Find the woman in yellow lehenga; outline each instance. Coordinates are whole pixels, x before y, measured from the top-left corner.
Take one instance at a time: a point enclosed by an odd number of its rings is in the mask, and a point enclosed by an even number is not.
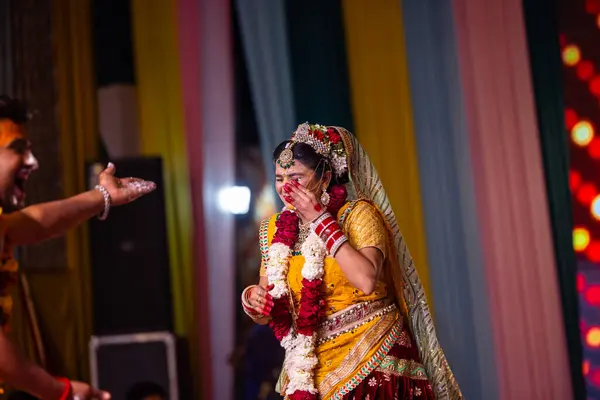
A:
[[[243,309],[257,323],[270,325],[286,353],[278,390],[288,399],[463,399],[462,395],[438,343],[423,289],[378,176],[368,157],[356,139],[346,129],[305,124],[299,126],[290,140],[280,144],[274,153],[277,193],[285,204],[285,210],[263,221],[260,231],[262,261],[260,283],[245,289],[242,295]]]

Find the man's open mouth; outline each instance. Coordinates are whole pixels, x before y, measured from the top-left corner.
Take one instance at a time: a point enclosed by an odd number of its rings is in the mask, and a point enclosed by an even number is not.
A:
[[[32,172],[30,168],[21,168],[18,172],[15,177],[14,183],[14,187],[11,200],[14,206],[18,207],[23,206],[26,198],[26,191],[25,187],[31,173]]]

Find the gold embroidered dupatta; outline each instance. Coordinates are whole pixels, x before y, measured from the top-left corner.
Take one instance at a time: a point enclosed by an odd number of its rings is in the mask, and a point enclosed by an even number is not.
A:
[[[356,138],[346,129],[339,127],[333,127],[341,136],[346,150],[348,169],[350,181],[346,186],[349,196],[348,200],[359,199],[369,200],[375,204],[382,214],[392,235],[395,253],[395,257],[390,257],[394,290],[400,306],[407,314],[411,330],[418,346],[421,358],[437,400],[449,400],[464,399],[461,392],[439,344],[423,287],[405,241],[398,226],[397,221],[377,172],[366,153]]]

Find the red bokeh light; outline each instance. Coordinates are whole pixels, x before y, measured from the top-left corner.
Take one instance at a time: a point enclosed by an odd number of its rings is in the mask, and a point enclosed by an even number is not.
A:
[[[569,178],[570,188],[573,193],[578,188],[581,183],[581,176],[577,171],[573,170],[572,169],[569,173]]]
[[[571,130],[575,124],[579,121],[579,117],[575,111],[571,109],[567,109],[565,112],[565,124],[568,130]]]
[[[576,277],[576,282],[577,290],[578,292],[582,292],[584,290],[586,283],[585,278],[582,273],[578,273]]]
[[[600,139],[596,137],[592,141],[588,146],[588,151],[591,157],[595,159],[600,159]]]
[[[586,0],[585,3],[585,9],[587,13],[592,14],[596,14],[600,13],[600,0]]]
[[[594,76],[594,66],[591,61],[584,60],[586,61],[582,61],[577,65],[576,70],[577,75],[580,79],[586,81],[590,79]]]
[[[592,241],[587,247],[585,251],[585,253],[589,260],[593,262],[600,262],[600,242],[596,241]]]
[[[597,96],[600,96],[600,76],[596,76],[592,78],[589,83],[589,89],[591,93]]]
[[[585,295],[584,295],[587,302],[592,305],[596,306],[600,305],[600,286],[598,285],[592,285],[594,286],[589,286],[585,291]]]
[[[561,47],[566,45],[567,41],[565,35],[563,34],[559,34],[559,40]]]
[[[590,362],[587,360],[586,359],[583,363],[582,367],[582,371],[584,375],[588,375],[590,371]]]
[[[600,370],[594,370],[590,372],[588,376],[593,385],[598,386],[600,386]]]
[[[579,188],[576,195],[579,202],[585,206],[589,206],[597,194],[596,188],[593,184],[589,183],[583,183]]]

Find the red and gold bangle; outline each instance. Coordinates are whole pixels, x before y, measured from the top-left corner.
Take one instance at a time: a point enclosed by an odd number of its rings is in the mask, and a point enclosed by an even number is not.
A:
[[[71,382],[69,379],[61,377],[56,377],[55,379],[59,382],[63,383],[64,384],[64,388],[62,393],[59,399],[62,400],[70,400],[72,395],[72,387]]]
[[[251,318],[254,320],[260,318],[260,313],[258,312],[250,305],[248,297],[251,289],[252,289],[258,285],[252,285],[247,287],[246,287],[242,293],[241,298],[241,300],[244,312]]]
[[[311,225],[313,230],[323,241],[326,245],[328,252],[333,258],[341,246],[348,240],[337,222],[329,213],[325,213],[314,221]]]

